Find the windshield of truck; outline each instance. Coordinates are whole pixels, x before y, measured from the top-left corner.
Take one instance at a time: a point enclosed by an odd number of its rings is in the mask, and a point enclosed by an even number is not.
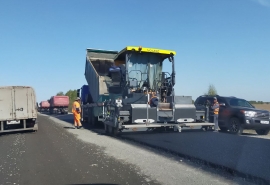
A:
[[[249,108],[253,108],[253,106],[247,101],[243,99],[231,99],[229,102],[230,105],[232,106],[245,107]]]

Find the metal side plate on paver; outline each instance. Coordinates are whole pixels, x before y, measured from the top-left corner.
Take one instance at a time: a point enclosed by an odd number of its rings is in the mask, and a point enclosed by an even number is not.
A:
[[[142,123],[143,124],[147,122],[147,119],[137,119],[133,122],[138,123]],[[148,119],[148,123],[152,123],[156,121],[152,119]]]
[[[190,118],[180,118],[182,119],[177,119],[177,122],[180,123],[190,122],[194,122],[194,119]]]
[[[187,126],[185,127],[194,126],[214,126],[214,123],[181,123],[178,125],[183,126]]]
[[[171,126],[175,126],[177,124],[166,124],[166,125],[162,123],[151,123],[147,124],[143,123],[145,124],[130,125],[122,125],[122,128],[146,128],[151,127],[149,128],[154,127],[162,127],[167,126],[167,127]]]

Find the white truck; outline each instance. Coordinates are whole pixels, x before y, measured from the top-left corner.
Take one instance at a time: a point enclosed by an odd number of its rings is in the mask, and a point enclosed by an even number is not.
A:
[[[28,86],[0,86],[0,133],[18,131],[29,130],[38,131],[37,118],[36,95],[34,89]]]

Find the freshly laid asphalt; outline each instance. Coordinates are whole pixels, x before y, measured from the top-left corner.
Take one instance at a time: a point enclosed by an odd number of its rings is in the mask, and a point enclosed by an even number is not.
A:
[[[204,163],[215,166],[223,167],[234,173],[252,178],[256,178],[270,184],[270,140],[269,136],[260,137],[249,137],[253,134],[248,134],[240,136],[225,133],[205,132],[199,131],[195,132],[187,131],[180,133],[170,133],[136,134],[123,134],[121,137],[133,140],[147,145],[153,147],[164,149],[179,155],[204,162]]]

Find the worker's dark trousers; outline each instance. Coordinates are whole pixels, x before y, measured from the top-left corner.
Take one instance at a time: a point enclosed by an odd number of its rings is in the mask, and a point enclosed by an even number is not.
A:
[[[218,114],[214,114],[214,122],[215,124],[214,129],[217,130],[218,130],[219,126],[218,125]]]

